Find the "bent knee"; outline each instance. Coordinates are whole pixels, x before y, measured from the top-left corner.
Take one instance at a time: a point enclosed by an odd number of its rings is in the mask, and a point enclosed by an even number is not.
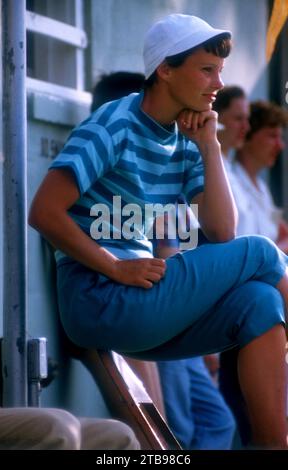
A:
[[[275,326],[281,324],[284,326],[285,322],[284,303],[280,293],[274,286],[258,281],[251,281],[244,285],[242,294],[244,297],[243,302],[247,304],[243,308],[243,315],[239,320],[238,326],[239,328],[238,334],[239,344],[243,346],[249,342]]]

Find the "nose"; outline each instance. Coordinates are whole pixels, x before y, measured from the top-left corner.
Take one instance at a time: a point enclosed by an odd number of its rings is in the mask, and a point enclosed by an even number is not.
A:
[[[219,73],[217,73],[215,77],[215,80],[213,82],[213,88],[218,91],[219,90],[223,88],[224,86],[224,82],[223,82]]]

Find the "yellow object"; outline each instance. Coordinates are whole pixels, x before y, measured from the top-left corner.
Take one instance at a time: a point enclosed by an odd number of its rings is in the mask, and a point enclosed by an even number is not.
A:
[[[275,47],[276,41],[286,21],[288,16],[288,0],[274,0],[274,2],[271,17],[269,22],[266,40],[266,59],[268,63],[273,53]]]

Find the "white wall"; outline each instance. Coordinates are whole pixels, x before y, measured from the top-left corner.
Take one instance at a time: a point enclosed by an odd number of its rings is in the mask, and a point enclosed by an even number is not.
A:
[[[92,32],[91,56],[92,62],[92,81],[94,82],[100,73],[120,70],[143,71],[142,52],[143,38],[146,30],[156,21],[167,14],[174,13],[194,14],[201,17],[209,22],[215,27],[230,29],[233,33],[234,48],[232,54],[228,59],[223,73],[223,77],[226,84],[238,84],[243,86],[253,99],[267,96],[267,81],[265,59],[265,41],[267,18],[267,0],[217,0],[157,0],[92,0],[91,26]]]

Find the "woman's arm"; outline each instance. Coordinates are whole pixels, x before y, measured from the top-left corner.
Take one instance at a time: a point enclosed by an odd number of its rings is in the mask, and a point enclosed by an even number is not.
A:
[[[230,186],[223,165],[220,148],[216,133],[217,114],[213,111],[206,111],[201,113],[197,113],[190,111],[185,111],[179,116],[178,123],[181,131],[189,138],[197,143],[203,159],[205,171],[205,188],[203,193],[197,195],[192,201],[193,204],[198,204],[198,215],[200,224],[205,234],[210,241],[218,242],[222,242],[230,240],[234,238],[236,233],[237,217],[237,211]]]
[[[29,224],[43,235],[54,247],[59,249],[74,259],[93,270],[98,271],[110,278],[120,283],[148,288],[152,287],[152,282],[158,282],[164,274],[165,264],[164,260],[154,259],[120,260],[110,253],[85,234],[69,215],[67,211],[81,197],[73,176],[69,171],[61,169],[52,169],[48,173],[40,187],[32,203],[29,215]]]

